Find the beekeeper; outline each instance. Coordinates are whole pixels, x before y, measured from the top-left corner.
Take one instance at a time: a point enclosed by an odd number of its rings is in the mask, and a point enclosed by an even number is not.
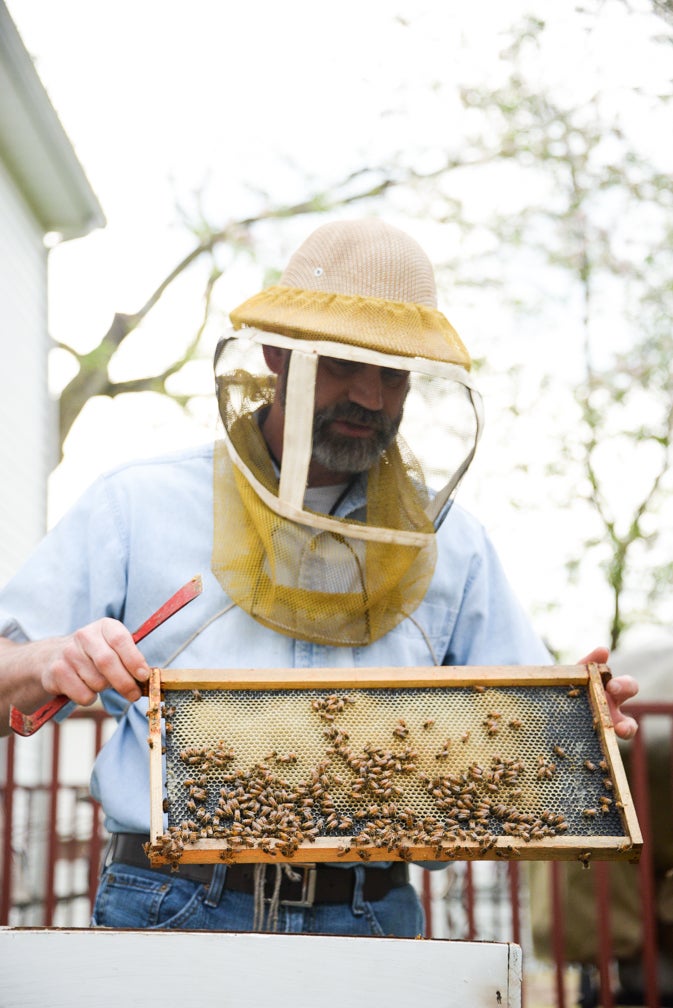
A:
[[[470,358],[459,336],[438,308],[431,262],[412,238],[376,218],[324,224],[293,255],[278,284],[250,298],[230,314],[233,327],[221,340],[214,360],[223,438],[211,445],[123,465],[99,479],[50,533],[0,594],[0,683],[5,731],[9,704],[29,712],[55,694],[85,706],[99,697],[118,726],[96,760],[90,785],[113,838],[95,904],[94,923],[111,927],[250,930],[256,917],[253,867],[242,863],[151,868],[143,849],[150,830],[146,702],[140,695],[151,666],[197,668],[350,667],[540,664],[551,660],[514,597],[482,525],[453,502],[454,491],[473,457],[480,430],[480,403],[470,375]],[[402,862],[317,866],[309,900],[300,870],[268,878],[277,888],[275,927],[284,932],[414,936],[423,932],[421,906]],[[137,627],[180,585],[198,573],[203,574],[203,594],[152,633],[138,650],[127,627]],[[626,739],[636,724],[618,709],[637,690],[632,678],[616,677],[607,686],[617,734]],[[599,647],[583,660],[607,661],[607,652]]]

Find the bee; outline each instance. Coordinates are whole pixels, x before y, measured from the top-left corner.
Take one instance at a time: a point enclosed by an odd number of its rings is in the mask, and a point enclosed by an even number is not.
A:
[[[509,727],[513,729],[518,729],[522,727],[522,721],[518,718],[514,718],[509,721]]]
[[[196,701],[201,701],[203,698],[201,692],[197,689],[193,689],[192,692],[193,699]]]
[[[568,691],[567,695],[570,697],[576,697],[580,695],[580,689],[576,687],[574,687],[569,690]]]
[[[470,731],[465,731],[461,736],[460,740],[462,743],[466,743],[469,741],[470,735]]]
[[[473,684],[472,687],[473,691],[477,692],[478,693],[484,693],[486,689],[486,687],[482,685],[478,684]]]
[[[153,739],[149,736],[148,735],[147,741],[148,747],[151,749],[153,749],[153,745],[154,745]]]
[[[427,730],[433,727],[435,723],[435,721],[430,719],[423,722],[423,728]]]
[[[558,744],[553,744],[553,752],[558,756],[566,759],[567,755],[564,749]]]
[[[578,859],[581,863],[583,868],[588,869],[590,864],[591,852],[584,852],[579,855]]]
[[[490,850],[496,846],[497,842],[497,837],[491,834],[487,833],[481,838],[482,843],[480,849],[480,854],[484,855]]]
[[[592,808],[588,808],[583,810],[582,815],[588,818],[594,818],[596,815],[596,809]]]
[[[586,760],[585,760],[583,765],[587,770],[592,772],[596,770],[597,768],[595,764],[588,759]]]

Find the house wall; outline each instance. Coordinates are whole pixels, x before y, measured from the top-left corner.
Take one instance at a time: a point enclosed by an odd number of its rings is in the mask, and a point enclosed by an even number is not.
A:
[[[47,478],[56,458],[56,408],[47,391],[47,357],[49,342],[47,323],[47,250],[44,245],[42,231],[4,165],[0,162],[0,475],[0,583],[4,583],[16,570],[45,531]]]

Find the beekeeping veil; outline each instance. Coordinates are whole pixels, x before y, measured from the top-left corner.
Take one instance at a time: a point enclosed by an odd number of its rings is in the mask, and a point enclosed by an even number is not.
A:
[[[436,561],[436,530],[447,515],[454,489],[473,457],[480,426],[479,405],[468,374],[471,360],[457,333],[437,307],[432,265],[416,242],[399,230],[374,219],[326,224],[313,233],[292,257],[279,283],[250,298],[230,314],[233,328],[218,345],[215,366],[224,440],[217,445],[214,476],[215,522],[212,569],[228,595],[259,622],[289,636],[322,644],[360,646],[377,640],[415,610],[429,587]],[[356,422],[378,427],[389,420],[391,440],[365,462],[354,462],[350,450],[356,439],[327,426],[327,438],[345,450],[346,461],[328,465],[334,487],[315,489],[311,485],[318,454],[320,411],[314,420],[324,369],[343,378],[343,402],[356,400],[349,392],[348,376],[365,374],[382,385],[404,383],[401,420],[378,409],[357,414]],[[273,455],[267,426],[270,416],[283,416],[279,443]],[[271,373],[264,356],[284,362]]]

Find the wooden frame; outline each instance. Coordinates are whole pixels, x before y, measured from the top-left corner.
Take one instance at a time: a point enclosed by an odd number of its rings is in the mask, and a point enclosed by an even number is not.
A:
[[[155,864],[170,861],[212,863],[218,860],[252,862],[318,862],[368,860],[445,860],[518,857],[525,860],[622,859],[638,861],[642,840],[602,684],[611,675],[607,667],[590,664],[573,666],[523,666],[388,668],[152,670],[150,682],[149,723],[151,810],[150,860]],[[600,829],[609,806],[595,803],[595,809],[584,809],[586,830],[568,835],[539,836],[534,828],[532,836],[493,835],[488,838],[448,834],[445,843],[411,843],[395,849],[373,842],[364,853],[351,836],[320,836],[292,851],[283,851],[277,844],[263,849],[256,845],[233,851],[222,837],[195,836],[180,849],[178,857],[167,845],[164,821],[166,798],[162,764],[162,700],[165,693],[175,691],[264,691],[281,697],[285,691],[345,691],[343,695],[363,696],[368,691],[389,691],[391,713],[403,690],[422,690],[431,705],[465,694],[467,687],[474,691],[476,704],[480,694],[503,697],[510,686],[519,688],[536,703],[542,695],[540,688],[556,686],[577,697],[577,703],[589,711],[589,723],[600,746],[603,784],[611,790],[599,800],[619,810],[620,829],[609,835]],[[527,767],[529,793],[544,791],[545,781],[534,783],[535,769]]]

